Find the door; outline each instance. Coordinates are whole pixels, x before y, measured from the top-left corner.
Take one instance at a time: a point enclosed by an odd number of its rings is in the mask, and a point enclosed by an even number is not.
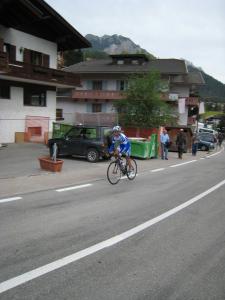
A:
[[[84,137],[83,133],[84,129],[82,128],[74,127],[76,128],[73,128],[66,134],[64,144],[63,142],[62,149],[63,147],[62,152],[67,154],[70,155],[83,155],[83,145]]]

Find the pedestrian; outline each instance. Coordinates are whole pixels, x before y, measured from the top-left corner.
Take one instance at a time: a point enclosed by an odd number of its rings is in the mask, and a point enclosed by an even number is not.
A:
[[[217,140],[218,138],[218,143],[220,149],[223,141],[223,136],[222,132],[219,132],[218,135]]]
[[[192,137],[192,155],[195,156],[196,156],[198,148],[198,144],[199,140],[197,133],[194,133]]]
[[[169,160],[168,159],[168,150],[170,143],[170,139],[166,129],[165,128],[161,131],[163,132],[160,134],[161,152],[161,159]]]
[[[185,149],[186,143],[186,137],[184,133],[184,130],[182,129],[181,128],[177,136],[176,140],[176,144],[178,148],[178,158],[182,159],[183,153]]]

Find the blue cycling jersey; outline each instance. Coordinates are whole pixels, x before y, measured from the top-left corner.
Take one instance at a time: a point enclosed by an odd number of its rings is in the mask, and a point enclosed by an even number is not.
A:
[[[121,133],[117,136],[113,136],[112,141],[112,143],[109,149],[109,152],[113,152],[115,149],[116,148],[122,155],[122,153],[128,156],[130,156],[131,152],[131,145],[129,139],[122,133]]]

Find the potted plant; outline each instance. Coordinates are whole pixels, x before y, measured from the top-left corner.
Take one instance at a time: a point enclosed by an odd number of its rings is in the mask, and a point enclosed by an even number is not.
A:
[[[57,159],[57,146],[56,142],[53,146],[53,153],[52,157],[48,156],[39,157],[40,167],[45,170],[53,172],[60,172],[62,168],[62,166],[64,161],[60,159]]]

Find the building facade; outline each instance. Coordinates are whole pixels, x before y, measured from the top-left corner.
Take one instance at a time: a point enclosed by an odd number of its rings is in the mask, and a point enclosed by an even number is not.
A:
[[[11,143],[20,140],[43,142],[48,133],[52,131],[52,123],[56,118],[56,88],[72,88],[80,84],[80,77],[72,73],[63,71],[57,69],[57,62],[58,54],[64,50],[73,49],[85,48],[90,46],[89,42],[82,36],[55,11],[45,2],[41,0],[29,0],[25,1],[7,0],[0,4],[0,143]]]
[[[192,113],[193,108],[198,106],[199,100],[196,94],[199,85],[204,84],[204,80],[200,72],[193,73],[189,73],[184,60],[170,59],[157,59],[149,60],[146,55],[142,54],[131,55],[127,54],[125,55],[112,55],[108,60],[95,60],[82,62],[66,68],[69,71],[80,75],[81,79],[81,86],[73,90],[71,95],[66,98],[62,94],[57,97],[57,108],[60,109],[62,118],[66,122],[85,122],[86,118],[91,114],[100,113],[96,116],[96,120],[99,121],[97,118],[102,115],[103,121],[107,118],[106,114],[114,114],[114,122],[116,119],[116,112],[113,104],[119,99],[123,97],[121,92],[126,90],[129,77],[134,74],[141,74],[146,73],[152,70],[157,70],[160,74],[163,85],[162,90],[162,98],[173,106],[174,110],[179,116],[178,124],[184,126],[195,124],[196,117]],[[184,104],[184,111],[179,111],[179,104],[182,100]]]

